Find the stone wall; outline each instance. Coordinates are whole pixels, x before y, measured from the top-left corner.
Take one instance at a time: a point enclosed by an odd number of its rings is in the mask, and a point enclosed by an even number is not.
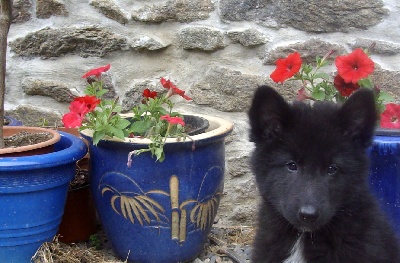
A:
[[[395,0],[274,0],[86,0],[14,0],[14,22],[10,29],[7,74],[6,109],[29,125],[38,125],[43,117],[52,125],[67,109],[72,94],[81,94],[86,82],[79,77],[89,69],[111,63],[112,67],[106,77],[107,85],[112,91],[111,96],[120,96],[124,110],[139,102],[143,87],[162,89],[158,82],[160,77],[169,77],[180,88],[186,90],[193,100],[190,104],[178,103],[179,108],[185,112],[212,114],[226,118],[235,123],[234,133],[227,139],[227,171],[225,183],[225,194],[219,212],[220,223],[238,225],[253,225],[257,201],[257,193],[253,178],[249,170],[248,159],[253,146],[248,140],[247,111],[253,91],[258,85],[266,83],[275,87],[289,98],[293,98],[296,87],[271,83],[269,77],[276,59],[296,50],[300,52],[304,60],[310,61],[334,48],[340,53],[348,52],[357,47],[367,48],[374,40],[377,44],[372,56],[377,65],[373,80],[398,98],[400,82],[400,3]]]

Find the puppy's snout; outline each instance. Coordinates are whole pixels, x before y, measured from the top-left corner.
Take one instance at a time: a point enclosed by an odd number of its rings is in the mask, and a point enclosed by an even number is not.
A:
[[[305,205],[307,206],[302,206],[299,210],[298,215],[300,220],[305,223],[313,223],[317,220],[319,216],[319,212],[318,211],[314,206],[310,205]]]

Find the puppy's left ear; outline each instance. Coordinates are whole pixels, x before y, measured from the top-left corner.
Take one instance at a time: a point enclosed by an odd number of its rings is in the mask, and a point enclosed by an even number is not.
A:
[[[374,95],[372,90],[364,88],[360,88],[359,90],[352,94],[346,102],[342,106],[339,113],[339,120],[343,131],[345,136],[350,136],[353,140],[358,141],[364,146],[369,146],[372,140],[376,126],[377,122],[377,113]]]

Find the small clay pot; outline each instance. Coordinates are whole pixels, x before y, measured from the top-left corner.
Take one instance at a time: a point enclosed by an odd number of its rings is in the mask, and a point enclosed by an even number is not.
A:
[[[29,156],[49,153],[54,151],[54,144],[58,142],[61,137],[58,132],[51,129],[40,128],[38,127],[14,126],[4,126],[3,129],[3,136],[5,137],[14,135],[20,132],[25,131],[31,133],[41,133],[46,132],[51,134],[52,138],[47,141],[25,146],[18,147],[12,148],[6,148],[0,149],[0,157],[8,157]]]
[[[89,183],[76,189],[72,190],[71,189],[68,193],[66,204],[63,217],[58,231],[59,237],[58,241],[65,243],[75,243],[81,241],[85,241],[89,240],[90,236],[96,233],[97,229],[96,213],[89,186]]]

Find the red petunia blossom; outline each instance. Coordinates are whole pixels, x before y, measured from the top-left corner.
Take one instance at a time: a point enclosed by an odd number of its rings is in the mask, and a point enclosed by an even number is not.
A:
[[[71,103],[69,107],[70,111],[78,113],[84,115],[94,110],[99,103],[100,105],[100,99],[99,99],[95,96],[91,96],[85,95],[87,96],[80,97],[76,97]]]
[[[400,129],[400,105],[392,103],[390,103],[385,106],[385,110],[382,113],[380,117],[380,126],[383,128],[396,129]]]
[[[302,63],[302,61],[299,53],[298,52],[294,52],[294,53],[288,55],[288,57],[284,59],[278,59],[276,62],[276,69],[272,72],[270,76],[273,81],[277,83],[280,82],[282,83],[293,76],[300,70]]]
[[[355,84],[351,82],[347,83],[340,75],[336,75],[334,79],[334,83],[333,83],[335,87],[339,92],[341,96],[347,97],[351,95],[354,91],[358,90],[360,87],[357,83]]]
[[[178,117],[171,117],[171,116],[167,114],[162,116],[161,115],[160,120],[165,120],[171,124],[178,124],[182,126],[186,125],[185,124],[184,120],[182,118]]]
[[[174,85],[170,80],[166,80],[165,78],[161,78],[160,81],[163,87],[167,89],[168,89],[168,94],[167,92],[166,98],[168,98],[175,94],[179,95],[185,99],[188,100],[192,100],[191,98],[184,94],[186,92],[182,90],[181,90]]]
[[[143,96],[146,98],[151,98],[155,99],[153,98],[157,97],[158,93],[155,91],[150,91],[150,89],[145,89],[143,92]]]
[[[369,76],[374,70],[374,63],[362,49],[358,48],[348,55],[338,56],[336,57],[335,64],[338,70],[338,74],[343,78],[345,82],[350,83],[350,82],[356,84],[360,80]]]
[[[64,115],[63,114],[62,120],[64,127],[69,128],[76,128],[81,126],[84,118],[84,115],[72,111],[68,113]]]
[[[106,72],[110,69],[111,65],[109,64],[95,69],[93,69],[89,71],[82,76],[82,78],[87,78],[91,76],[96,76],[99,80],[100,78],[102,73]]]

